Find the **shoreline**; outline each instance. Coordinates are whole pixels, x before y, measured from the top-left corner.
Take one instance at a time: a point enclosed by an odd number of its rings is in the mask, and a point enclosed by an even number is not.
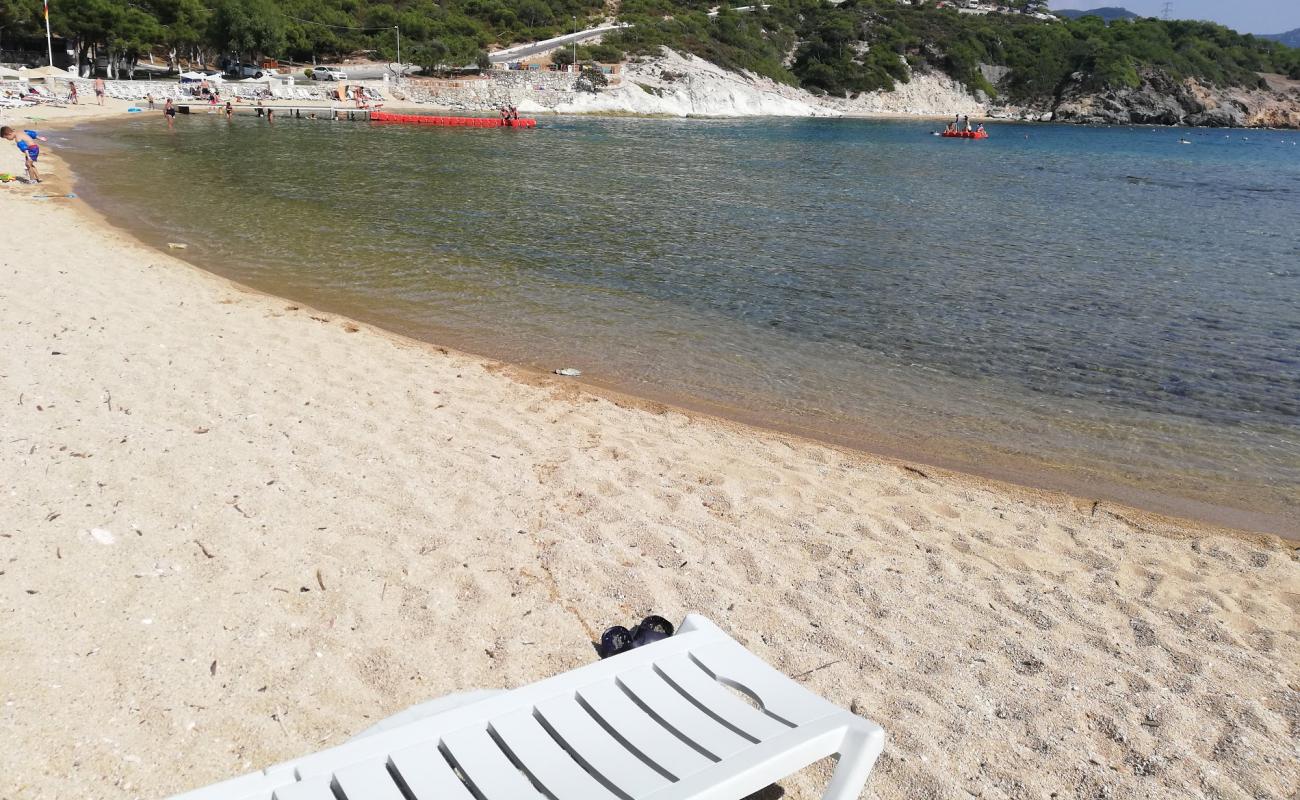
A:
[[[560,381],[601,397],[643,408],[662,408],[750,431],[754,435],[779,435],[825,446],[884,463],[936,473],[977,486],[986,486],[1067,508],[1088,508],[1091,514],[1111,514],[1134,525],[1160,529],[1195,526],[1207,532],[1247,536],[1278,536],[1289,542],[1300,543],[1300,531],[1279,511],[1259,512],[1141,487],[1065,465],[1057,465],[1004,455],[987,458],[989,453],[959,450],[946,441],[929,448],[893,437],[881,429],[820,427],[711,400],[668,392],[654,393],[641,386],[633,392],[617,381],[587,375]],[[359,312],[345,303],[307,302],[308,306],[437,350],[453,350],[461,357],[478,359],[498,370],[511,370],[523,383],[547,385],[556,378],[540,366],[520,362],[517,356],[492,351],[491,343],[466,341],[452,331],[437,329],[417,334],[393,331],[380,316]],[[300,302],[289,293],[247,285],[183,251],[168,252],[127,221],[115,218],[106,198],[96,207],[87,206],[99,224],[196,269],[258,294]],[[68,127],[77,127],[89,121],[69,120]],[[111,120],[89,120],[100,125]]]
[[[163,798],[340,743],[392,713],[454,691],[521,686],[595,660],[591,644],[602,629],[657,613],[677,622],[687,611],[707,615],[761,657],[830,701],[882,723],[890,738],[869,782],[872,796],[887,800],[933,796],[1284,796],[1300,778],[1291,731],[1300,672],[1300,552],[1275,535],[1241,535],[1179,520],[1128,519],[1054,496],[880,458],[645,402],[432,345],[248,288],[141,243],[74,200],[31,200],[72,176],[52,159],[55,182],[0,190],[0,207],[20,235],[3,253],[0,292],[0,481],[9,499],[0,508],[0,732],[0,797]],[[819,763],[781,783],[788,800],[819,798],[831,765]]]

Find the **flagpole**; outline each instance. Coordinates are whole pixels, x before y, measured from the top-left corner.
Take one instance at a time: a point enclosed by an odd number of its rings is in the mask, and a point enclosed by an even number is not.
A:
[[[47,48],[48,52],[49,66],[53,67],[52,44],[52,39],[49,18],[49,0],[44,0],[44,13],[47,36]]]

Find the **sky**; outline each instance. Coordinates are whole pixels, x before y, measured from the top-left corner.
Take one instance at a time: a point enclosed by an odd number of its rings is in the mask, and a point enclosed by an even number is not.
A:
[[[1300,0],[1172,0],[1171,17],[1212,20],[1244,33],[1280,33],[1300,28]],[[1164,0],[1050,0],[1052,9],[1077,9],[1084,10],[1107,6],[1122,7],[1144,16],[1161,16]]]

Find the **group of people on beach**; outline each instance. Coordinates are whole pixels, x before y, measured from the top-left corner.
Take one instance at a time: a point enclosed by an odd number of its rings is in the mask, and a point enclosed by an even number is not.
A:
[[[968,115],[963,116],[959,114],[955,116],[954,121],[948,124],[944,133],[977,133],[985,131],[984,126],[981,122],[976,128],[972,128]]]
[[[106,93],[106,86],[103,78],[96,78],[93,82],[93,90],[97,100],[97,104],[101,106],[104,104],[104,100]],[[79,105],[79,91],[75,81],[68,81],[69,93],[68,102],[72,105]]]

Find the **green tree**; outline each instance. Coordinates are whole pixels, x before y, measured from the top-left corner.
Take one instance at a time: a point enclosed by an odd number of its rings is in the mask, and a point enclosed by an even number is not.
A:
[[[207,33],[208,41],[219,50],[234,53],[242,60],[257,62],[263,54],[280,54],[287,43],[284,15],[273,0],[219,0],[216,4]]]

